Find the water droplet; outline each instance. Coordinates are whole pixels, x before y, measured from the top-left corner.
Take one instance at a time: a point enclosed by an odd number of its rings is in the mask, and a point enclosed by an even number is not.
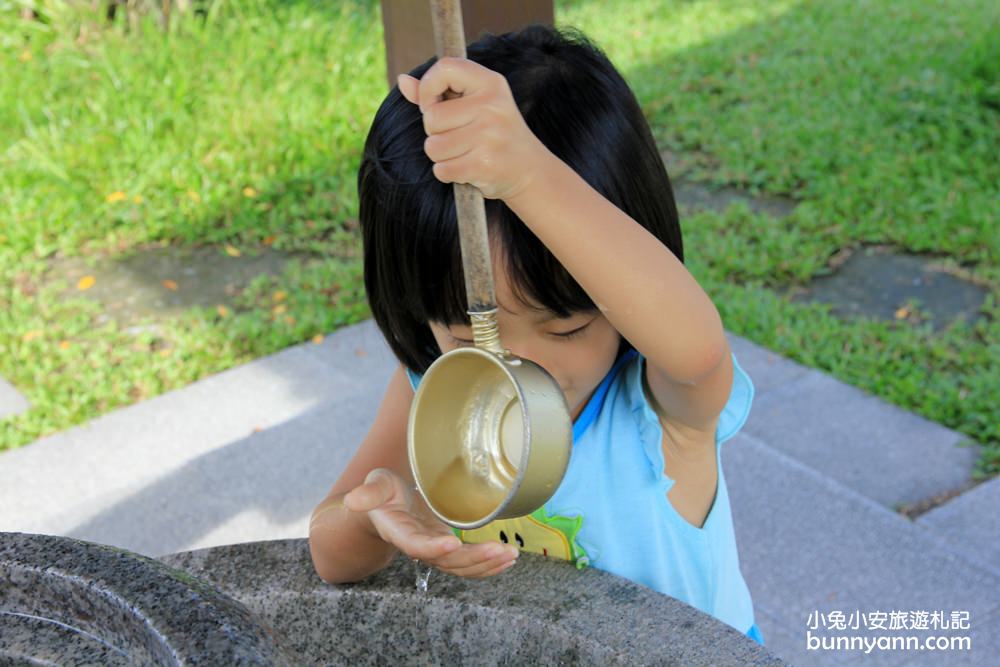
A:
[[[422,594],[426,594],[428,589],[428,582],[433,568],[429,566],[425,566],[417,559],[413,559],[415,575],[415,583],[418,593]]]

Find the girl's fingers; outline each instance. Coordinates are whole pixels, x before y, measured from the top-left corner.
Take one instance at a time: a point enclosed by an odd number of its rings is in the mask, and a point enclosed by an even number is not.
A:
[[[416,538],[410,540],[406,548],[401,548],[409,557],[419,559],[430,563],[434,563],[461,548],[462,544],[458,538],[453,536],[428,537]]]
[[[419,105],[419,80],[407,74],[400,74],[397,78],[397,85],[401,93],[409,102]]]
[[[482,578],[493,576],[500,574],[512,568],[516,564],[517,560],[516,559],[505,563],[491,570],[480,576]]]
[[[453,158],[439,162],[435,162],[432,168],[432,172],[437,179],[444,183],[467,183],[480,189],[484,197],[491,199],[499,197],[493,188],[487,187],[490,174],[491,160],[489,151],[474,149]],[[481,175],[481,178],[468,178],[473,174]]]
[[[430,135],[467,125],[481,112],[482,102],[474,97],[465,96],[450,100],[445,104],[429,104],[421,106],[422,116],[425,134]],[[409,75],[401,74],[397,80],[397,85],[402,95],[411,103],[419,105],[422,98],[419,88],[421,81]]]
[[[487,576],[511,566],[517,559],[512,557],[508,554],[504,554],[493,558],[464,567],[452,567],[445,570],[451,574],[469,578],[478,578]]]
[[[438,569],[454,575],[473,578],[488,576],[501,572],[515,562],[519,553],[516,548],[495,543],[471,544],[463,544],[455,535],[429,535],[422,532],[413,525],[401,523],[390,529],[389,540],[409,557],[418,559]]]
[[[365,484],[352,490],[345,495],[343,501],[345,506],[350,510],[356,512],[365,512],[375,508],[379,505],[378,499],[380,495],[374,485]]]
[[[369,511],[380,506],[394,496],[394,486],[391,473],[382,469],[375,469],[368,474],[363,485],[355,488],[343,497],[345,506],[352,511],[361,512]]]
[[[465,155],[482,140],[482,133],[477,123],[473,123],[444,133],[428,136],[424,144],[424,150],[430,160],[436,163],[448,161]]]
[[[425,132],[428,136],[466,126],[475,120],[477,116],[483,113],[483,102],[479,96],[465,96],[427,107],[422,114],[422,120]]]
[[[431,561],[441,558],[461,547],[461,541],[441,525],[426,525],[407,511],[398,510],[377,510],[369,515],[382,538],[413,558]]]
[[[461,576],[479,576],[517,558],[518,553],[515,548],[501,545],[496,542],[479,544],[464,544],[462,548],[450,553],[434,562],[435,566],[447,572]]]
[[[467,59],[461,58],[442,58],[426,72],[419,82],[419,102],[422,112],[443,98],[443,93],[450,89],[459,94],[467,95],[496,84],[503,76]]]

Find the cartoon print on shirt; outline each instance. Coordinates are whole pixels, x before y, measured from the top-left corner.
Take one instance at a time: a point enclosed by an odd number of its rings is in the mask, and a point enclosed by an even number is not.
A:
[[[515,544],[520,550],[569,561],[581,569],[587,566],[590,560],[586,552],[578,543],[576,539],[583,521],[583,517],[548,516],[543,506],[528,516],[494,521],[481,528],[469,530],[455,530],[456,535],[465,543],[479,543],[496,540],[506,543]]]

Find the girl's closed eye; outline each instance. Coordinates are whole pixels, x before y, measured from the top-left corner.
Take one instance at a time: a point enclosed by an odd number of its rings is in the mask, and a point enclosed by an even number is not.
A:
[[[462,346],[471,346],[474,341],[458,338],[449,332],[449,336],[452,342],[457,345],[461,347]]]
[[[576,338],[582,335],[593,320],[581,326],[568,332],[560,333],[553,332],[553,335],[557,336],[563,339],[571,339]]]
[[[574,339],[584,334],[586,330],[593,321],[592,320],[580,326],[567,332],[548,332],[553,336],[563,340]],[[461,346],[471,346],[474,342],[471,340],[457,337],[449,331],[449,336],[454,344]]]

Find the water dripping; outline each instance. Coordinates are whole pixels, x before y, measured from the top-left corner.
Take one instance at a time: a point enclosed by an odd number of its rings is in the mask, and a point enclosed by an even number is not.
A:
[[[417,559],[413,559],[415,578],[415,583],[418,593],[422,594],[426,594],[428,589],[428,582],[433,568],[429,566],[425,566]]]

